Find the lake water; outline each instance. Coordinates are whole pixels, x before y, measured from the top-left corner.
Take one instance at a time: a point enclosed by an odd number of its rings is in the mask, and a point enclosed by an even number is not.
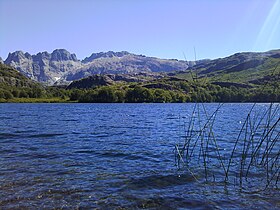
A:
[[[186,128],[191,117],[195,104],[0,104],[0,208],[6,209],[25,208],[33,209],[54,208],[65,208],[132,209],[148,208],[153,209],[258,209],[275,209],[280,208],[280,200],[279,185],[270,187],[264,191],[254,192],[241,191],[236,185],[226,185],[219,182],[205,182],[204,177],[195,171],[195,165],[191,170],[196,174],[196,178],[187,170],[183,167],[179,169],[175,164],[174,155],[174,149],[176,144],[182,145],[186,135]],[[215,124],[215,134],[221,148],[221,152],[230,150],[251,108],[253,104],[224,104],[217,113]],[[219,104],[205,104],[205,108],[211,113],[217,108]],[[257,104],[255,108],[259,113],[270,104]],[[277,121],[279,117],[279,110],[274,116]],[[226,160],[226,151],[222,155]]]

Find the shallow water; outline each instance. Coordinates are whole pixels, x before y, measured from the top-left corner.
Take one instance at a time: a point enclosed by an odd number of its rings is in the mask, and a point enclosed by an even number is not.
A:
[[[192,114],[194,104],[0,104],[0,207],[5,209],[24,208],[89,208],[112,209],[120,208],[135,209],[141,208],[160,209],[246,209],[250,208],[275,209],[280,208],[279,189],[273,187],[261,192],[244,192],[234,185],[226,185],[222,182],[218,181],[206,183],[203,176],[199,171],[194,171],[197,175],[198,180],[187,170],[183,167],[179,170],[175,165],[174,156],[174,144],[183,144],[185,137],[187,124]],[[215,125],[215,134],[225,158],[231,148],[252,104],[224,104],[217,114]],[[206,109],[210,113],[217,109],[218,104],[205,104]],[[256,108],[259,113],[270,104],[256,104]],[[212,169],[219,173],[219,167]],[[279,111],[275,118],[279,118]]]

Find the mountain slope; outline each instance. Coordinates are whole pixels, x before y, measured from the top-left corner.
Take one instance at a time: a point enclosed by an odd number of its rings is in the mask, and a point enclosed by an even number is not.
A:
[[[5,88],[5,89],[9,87],[20,87],[18,88],[25,87],[29,87],[31,88],[40,86],[39,84],[33,81],[11,67],[4,64],[0,63],[0,88]]]
[[[70,89],[76,88],[81,89],[88,89],[97,87],[102,86],[107,86],[119,83],[142,83],[158,79],[162,79],[162,78],[166,77],[166,75],[162,73],[134,73],[132,74],[108,74],[98,75],[98,74],[91,76],[78,80],[73,81],[67,88]]]
[[[13,68],[4,64],[0,64],[0,102],[5,102],[10,99],[15,98],[37,98],[41,97],[45,94],[45,90],[43,86],[41,84],[31,80]]]
[[[280,50],[275,50],[262,53],[248,53],[250,52],[242,53],[237,53],[228,57],[212,60],[196,65],[191,68],[186,72],[178,72],[176,75],[180,77],[190,79],[191,77],[206,78],[213,82],[223,82],[250,83],[255,83],[252,81],[257,81],[269,76],[279,74],[280,70]]]

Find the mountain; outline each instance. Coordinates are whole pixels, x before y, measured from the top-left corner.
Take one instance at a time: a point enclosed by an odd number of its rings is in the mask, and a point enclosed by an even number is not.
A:
[[[0,63],[3,64],[4,62],[2,58],[0,56]]]
[[[61,49],[56,49],[52,53],[44,52],[33,55],[19,51],[13,53],[9,53],[8,57],[5,61],[5,64],[12,66],[33,80],[52,85],[53,83],[60,84],[69,83],[72,81],[84,78],[96,74],[118,74],[146,72],[164,72],[180,70],[185,70],[189,67],[188,62],[172,59],[161,59],[153,57],[145,57],[147,56],[133,54],[125,51],[121,52],[113,52],[111,51],[107,52],[95,53],[81,61],[77,59],[75,54],[71,54],[67,50]]]
[[[4,63],[13,67],[31,79],[37,81],[50,85],[70,84],[73,81],[82,79],[96,74],[105,75],[105,74],[116,75],[126,74],[130,76],[136,75],[140,73],[157,73],[164,72],[186,79],[190,79],[194,77],[202,78],[206,78],[212,82],[224,82],[220,84],[227,85],[237,83],[243,83],[250,86],[248,83],[257,84],[261,81],[267,81],[266,77],[270,77],[275,68],[277,73],[278,69],[276,67],[280,61],[280,50],[276,50],[260,53],[249,52],[239,53],[223,58],[214,59],[214,60],[184,61],[173,59],[162,59],[133,54],[125,51],[119,52],[110,51],[106,52],[94,53],[82,60],[78,60],[75,54],[72,54],[64,49],[56,49],[51,53],[45,52],[41,52],[35,55],[18,51],[9,54]]]
[[[13,67],[17,69],[17,70],[33,80],[41,82],[48,84],[52,84],[56,81],[60,79],[65,73],[69,71],[81,67],[81,62],[77,59],[75,54],[71,54],[67,51],[63,49],[56,49],[51,54],[47,52],[41,52],[35,55],[31,55],[28,53],[24,53],[21,51],[17,51],[9,54],[7,58],[4,63]]]
[[[137,55],[126,52],[114,52],[110,51],[106,53],[102,53],[92,54],[90,57],[86,58],[82,61],[83,65],[82,67],[73,72],[69,72],[64,75],[63,80],[67,81],[71,81],[76,80],[87,77],[94,74],[129,74],[143,72],[167,72],[177,70],[186,70],[188,67],[188,62],[171,59],[161,59],[152,57],[148,57],[141,55]]]
[[[267,80],[268,77],[275,77],[271,75],[275,75],[279,74],[280,70],[280,50],[273,50],[268,52],[260,53],[247,52],[243,53],[237,53],[228,57],[205,61],[206,62],[198,64],[190,68],[188,72],[177,72],[177,76],[188,79],[192,77],[205,78],[213,82],[222,82],[226,85],[228,82],[232,83],[236,83],[257,84],[258,81]]]

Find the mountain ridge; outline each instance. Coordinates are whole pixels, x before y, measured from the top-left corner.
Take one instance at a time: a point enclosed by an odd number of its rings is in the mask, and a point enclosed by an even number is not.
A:
[[[189,68],[188,71],[174,73],[178,76],[182,78],[189,79],[194,77],[197,78],[206,78],[211,82],[231,82],[247,84],[260,79],[263,80],[263,78],[274,75],[279,74],[280,64],[280,50],[273,50],[265,52],[250,52],[236,53],[230,56],[207,61],[196,65],[192,68]]]
[[[59,80],[62,83],[66,82],[70,83],[72,81],[84,78],[96,74],[121,74],[128,73],[151,72],[161,72],[177,70],[186,70],[189,66],[188,61],[183,61],[172,59],[163,59],[133,54],[126,51],[116,52],[110,51],[106,52],[94,53],[82,60],[78,60],[75,54],[71,53],[64,49],[55,49],[52,53],[44,52],[40,52],[34,55],[29,54],[28,52],[24,53],[23,51],[17,51],[10,53],[4,63],[13,67],[31,79],[51,85]]]
[[[242,79],[244,72],[249,72],[250,75],[258,75],[254,78],[250,80],[258,79],[259,73],[262,77],[268,75],[265,69],[271,69],[273,64],[277,63],[280,56],[280,50],[272,50],[265,52],[240,52],[223,58],[211,59],[206,59],[195,61],[185,61],[174,59],[164,59],[135,54],[124,51],[117,52],[111,51],[106,52],[92,53],[89,57],[79,60],[75,54],[71,53],[64,49],[55,49],[52,53],[42,52],[32,55],[27,52],[17,51],[10,53],[4,63],[13,67],[26,76],[31,79],[49,85],[69,84],[73,81],[82,79],[97,74],[137,74],[142,72],[146,73],[167,72],[173,72],[177,75],[181,73],[186,76],[191,71],[196,73],[198,77],[208,77],[227,82],[237,76]],[[246,77],[242,82],[249,81]]]

